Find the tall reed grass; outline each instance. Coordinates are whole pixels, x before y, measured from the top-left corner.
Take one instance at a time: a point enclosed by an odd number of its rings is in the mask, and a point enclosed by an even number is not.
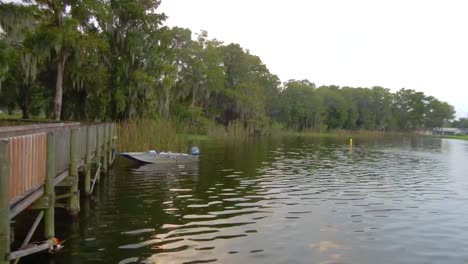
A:
[[[198,134],[193,134],[193,130],[182,123],[177,123],[171,120],[159,119],[136,119],[118,123],[118,150],[122,152],[143,151],[153,149],[159,151],[170,151],[187,153],[191,147],[190,143],[200,141],[207,138],[228,138],[232,139],[249,138],[249,131],[245,129],[241,122],[235,122],[227,127],[220,125],[210,124],[206,129],[206,134],[202,135]]]
[[[144,151],[152,149],[160,151],[188,152],[192,142],[197,142],[203,139],[209,138],[240,139],[247,139],[252,138],[253,133],[244,127],[241,122],[234,122],[230,125],[226,127],[212,123],[207,125],[205,135],[193,134],[193,130],[182,123],[175,123],[174,121],[162,119],[137,119],[135,120],[125,121],[118,124],[118,151]],[[376,139],[386,137],[394,137],[411,136],[416,135],[411,133],[394,132],[359,130],[339,130],[323,132],[311,131],[304,131],[300,132],[286,131],[281,128],[269,129],[268,135],[273,136],[307,136],[321,138],[342,138],[365,139]]]
[[[178,135],[176,126],[173,122],[166,120],[144,119],[135,119],[137,120],[125,121],[118,124],[118,151],[144,151],[153,149],[159,151],[168,151],[187,152],[189,147],[184,137],[185,136]]]
[[[214,138],[223,138],[227,137],[232,138],[248,138],[250,135],[248,130],[244,128],[244,127],[241,122],[234,122],[229,125],[225,127],[221,125],[213,125],[210,128],[207,132],[207,136]]]

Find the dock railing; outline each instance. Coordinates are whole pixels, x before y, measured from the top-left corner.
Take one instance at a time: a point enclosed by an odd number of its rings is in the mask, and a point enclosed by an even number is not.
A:
[[[53,239],[55,235],[55,207],[65,208],[70,215],[77,216],[80,209],[80,191],[78,187],[78,172],[81,167],[84,172],[84,194],[90,195],[101,174],[101,169],[105,171],[110,167],[113,161],[113,151],[117,137],[116,125],[112,123],[89,124],[71,123],[51,123],[9,127],[0,127],[0,264],[6,264],[15,259],[40,251],[53,248],[57,242]],[[21,247],[11,252],[11,220],[25,210],[39,210],[39,213]],[[44,235],[45,241],[31,245],[29,241],[42,218],[44,218]],[[62,188],[58,196],[55,192],[55,188]],[[65,199],[65,203],[58,202]]]

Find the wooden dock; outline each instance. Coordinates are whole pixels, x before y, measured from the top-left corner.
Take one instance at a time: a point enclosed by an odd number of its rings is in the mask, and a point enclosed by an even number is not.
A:
[[[102,171],[106,172],[113,162],[113,152],[117,137],[116,125],[112,123],[92,124],[68,123],[50,123],[21,126],[0,127],[0,264],[7,264],[24,256],[47,250],[54,251],[58,243],[55,237],[55,208],[64,208],[70,215],[78,216],[80,209],[80,190],[88,196],[92,194],[95,186],[99,180]],[[37,215],[20,247],[12,250],[11,245],[12,241],[11,222],[17,215],[26,210],[37,210]],[[31,242],[34,232],[42,221],[44,226],[43,240]],[[78,186],[80,168],[83,172],[84,182],[82,190]]]

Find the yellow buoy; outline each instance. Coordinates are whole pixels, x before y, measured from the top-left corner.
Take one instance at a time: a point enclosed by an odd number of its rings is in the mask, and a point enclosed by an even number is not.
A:
[[[351,139],[350,138],[349,143],[350,148],[354,147],[353,146],[353,140]]]

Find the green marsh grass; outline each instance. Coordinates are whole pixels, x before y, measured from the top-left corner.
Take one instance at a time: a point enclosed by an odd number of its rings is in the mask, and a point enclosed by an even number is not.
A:
[[[207,136],[213,138],[248,138],[249,134],[247,130],[245,129],[241,123],[242,122],[234,122],[229,125],[225,127],[221,125],[213,125],[207,132]]]
[[[165,120],[143,119],[136,119],[138,120],[126,121],[118,123],[118,151],[123,152],[137,152],[151,150],[181,152],[187,152],[189,147],[185,136],[177,133],[176,126],[173,122]]]
[[[192,134],[188,128],[171,120],[157,119],[136,119],[118,123],[118,137],[117,146],[119,152],[138,152],[150,150],[165,151],[182,152],[187,153],[192,146],[193,142],[198,142],[210,139],[245,139],[250,138],[248,131],[244,128],[240,122],[235,122],[227,127],[220,125],[211,124],[207,130],[206,135]]]

